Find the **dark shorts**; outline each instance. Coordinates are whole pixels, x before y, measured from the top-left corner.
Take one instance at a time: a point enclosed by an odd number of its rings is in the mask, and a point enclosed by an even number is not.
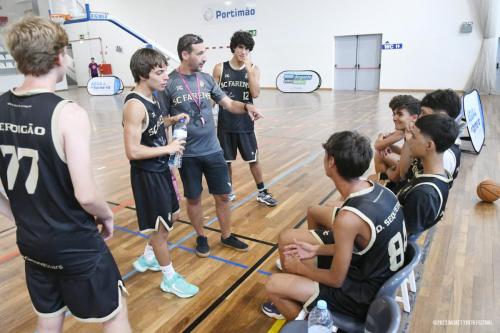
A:
[[[54,317],[68,310],[79,320],[89,322],[103,322],[111,319],[120,312],[122,305],[122,289],[125,291],[119,270],[108,248],[104,246],[91,270],[82,276],[67,276],[54,269],[43,268],[30,262],[25,262],[26,281],[31,300],[38,315],[42,317]]]
[[[209,189],[209,193],[217,195],[228,194],[231,192],[231,185],[226,161],[224,159],[223,152],[220,151],[213,154],[195,157],[183,157],[182,166],[179,170],[184,189],[184,196],[189,199],[197,199],[201,194],[203,189],[202,184],[202,175],[204,175]]]
[[[221,146],[224,152],[224,158],[227,162],[234,161],[237,155],[237,151],[238,149],[244,161],[251,162],[256,162],[258,158],[258,148],[256,138],[254,132],[238,133],[226,132],[223,130],[219,129],[217,133],[218,138]]]
[[[316,282],[316,293],[304,304],[304,308],[308,311],[310,311],[315,307],[318,300],[325,300],[330,311],[342,314],[356,318],[361,321],[364,321],[367,313],[368,307],[360,304],[346,294],[339,288],[335,288]],[[311,234],[317,239],[320,244],[334,244],[335,242],[333,232],[329,230],[316,229],[318,230],[310,230]],[[332,264],[333,258],[332,256],[318,256],[317,267],[323,269],[330,269]]]
[[[162,172],[152,172],[136,168],[131,168],[131,181],[139,227],[140,231],[158,231],[161,222],[169,232],[173,226],[173,220],[172,215],[179,211],[179,204],[175,190],[172,181],[172,177],[169,169]]]
[[[329,244],[333,244],[335,243],[333,233],[331,230],[315,229],[317,230],[310,230],[311,233],[318,242],[320,244],[326,245]],[[332,256],[319,256],[317,257],[318,263],[317,261],[318,268],[326,269],[330,269],[332,264],[333,258]]]

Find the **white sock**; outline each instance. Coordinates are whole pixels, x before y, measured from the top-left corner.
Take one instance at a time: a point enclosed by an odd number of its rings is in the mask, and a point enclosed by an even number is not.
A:
[[[164,266],[160,266],[162,272],[167,279],[172,279],[175,273],[175,271],[172,263],[168,264],[170,265]]]
[[[149,261],[154,259],[155,257],[153,247],[148,244],[147,244],[144,251],[144,257]]]

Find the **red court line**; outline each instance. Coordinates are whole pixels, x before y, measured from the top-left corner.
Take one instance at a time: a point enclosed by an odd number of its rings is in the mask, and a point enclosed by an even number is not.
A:
[[[118,206],[116,206],[111,209],[113,213],[116,213],[122,210],[128,206],[134,204],[134,200],[130,199],[128,199],[119,203]]]
[[[16,249],[16,250],[12,252],[7,254],[0,257],[0,264],[2,264],[16,257],[20,254],[18,249]]]

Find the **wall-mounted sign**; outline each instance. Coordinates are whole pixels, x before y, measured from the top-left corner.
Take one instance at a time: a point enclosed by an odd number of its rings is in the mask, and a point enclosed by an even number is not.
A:
[[[387,41],[385,43],[381,45],[382,50],[396,50],[404,48],[402,43],[396,43],[392,44]]]
[[[121,79],[115,76],[102,76],[100,77],[95,77],[90,79],[87,84],[87,90],[90,95],[97,96],[108,96],[120,94],[124,88],[123,83]]]
[[[239,22],[244,20],[255,19],[257,14],[256,4],[255,0],[244,1],[240,0],[234,0],[230,1],[221,1],[202,6],[202,14],[203,20],[207,23],[218,23]]]
[[[479,153],[484,143],[485,139],[485,130],[484,115],[480,98],[480,96],[477,90],[473,90],[473,91],[463,96],[463,109],[466,121],[467,128],[469,133],[469,137],[464,139],[470,140],[474,149],[476,153]]]
[[[282,72],[278,74],[276,81],[276,85],[278,89],[282,92],[306,92],[304,93],[312,92],[318,89],[321,85],[321,79],[320,75],[316,72],[311,70],[288,70]]]

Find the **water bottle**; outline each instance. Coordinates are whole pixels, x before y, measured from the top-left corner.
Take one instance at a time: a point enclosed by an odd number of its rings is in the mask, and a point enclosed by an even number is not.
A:
[[[184,118],[182,118],[174,125],[173,134],[172,136],[173,140],[185,140],[187,137],[187,125]],[[172,154],[169,157],[168,165],[171,167],[180,168],[182,165],[182,153],[180,152],[176,152],[178,153]]]
[[[333,320],[331,314],[327,308],[327,303],[323,300],[319,300],[315,308],[309,313],[308,322],[308,333],[332,333]]]

